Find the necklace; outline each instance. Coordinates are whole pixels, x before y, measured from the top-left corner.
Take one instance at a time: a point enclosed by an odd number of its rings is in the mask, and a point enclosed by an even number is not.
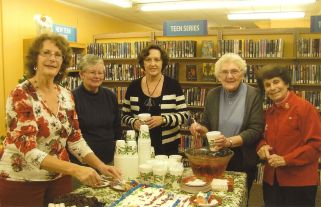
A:
[[[39,89],[38,83],[37,80],[34,80],[33,83],[34,86],[37,94],[41,97],[42,101],[46,104],[48,104],[48,102],[46,98],[44,98],[43,94]],[[58,86],[56,85],[55,84],[53,88],[56,93],[57,97],[57,103],[59,104]]]
[[[153,102],[152,96],[156,90],[162,78],[162,76],[161,76],[153,91],[151,92],[153,93],[150,93],[149,86],[148,87],[147,76],[146,79],[146,84],[148,91],[149,97],[145,102],[145,106],[148,106],[149,108],[154,105],[154,100]]]

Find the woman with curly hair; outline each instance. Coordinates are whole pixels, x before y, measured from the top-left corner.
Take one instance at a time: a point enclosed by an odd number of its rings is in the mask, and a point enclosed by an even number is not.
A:
[[[105,164],[93,153],[83,138],[80,130],[71,92],[58,85],[70,63],[71,51],[64,37],[54,34],[43,34],[35,39],[27,55],[27,61],[28,79],[17,86],[8,97],[6,107],[7,135],[4,141],[4,152],[0,161],[0,206],[46,206],[56,197],[68,193],[72,190],[71,175],[86,185],[93,186],[100,184],[101,178],[96,170],[102,174],[120,177],[119,171],[113,167]],[[89,167],[74,164],[69,161],[67,149],[82,162],[92,167]]]

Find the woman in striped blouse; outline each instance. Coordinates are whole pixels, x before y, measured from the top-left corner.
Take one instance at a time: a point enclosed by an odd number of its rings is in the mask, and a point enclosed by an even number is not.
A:
[[[186,123],[190,115],[185,102],[185,97],[179,84],[176,80],[163,75],[162,72],[168,65],[169,59],[165,51],[159,45],[150,45],[143,49],[138,57],[138,61],[141,67],[145,71],[145,76],[135,80],[128,86],[122,110],[123,111],[122,122],[136,130],[139,130],[141,122],[138,118],[138,114],[143,113],[150,113],[151,117],[144,122],[149,126],[152,145],[155,150],[155,154],[165,154],[169,155],[178,153],[178,146],[180,135],[179,130],[181,125]]]

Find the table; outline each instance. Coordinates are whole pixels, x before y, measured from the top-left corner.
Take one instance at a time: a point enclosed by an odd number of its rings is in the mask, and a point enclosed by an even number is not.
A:
[[[222,206],[227,207],[237,207],[246,206],[247,202],[247,193],[248,195],[246,184],[246,174],[240,172],[226,171],[224,177],[226,178],[231,177],[234,181],[234,188],[233,192],[213,192],[213,194],[219,196],[222,200]],[[95,196],[101,202],[105,203],[105,206],[107,207],[120,198],[123,192],[116,191],[108,187],[102,188],[93,188],[86,186],[81,186],[72,193],[83,194],[87,196]]]

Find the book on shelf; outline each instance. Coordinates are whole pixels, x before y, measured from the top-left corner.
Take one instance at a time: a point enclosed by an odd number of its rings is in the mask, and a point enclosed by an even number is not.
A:
[[[215,74],[215,70],[214,66],[215,67],[214,63],[203,63],[202,66],[202,80],[205,81],[212,81],[216,82]]]
[[[206,58],[210,58],[214,57],[214,52],[213,50],[214,46],[214,42],[211,40],[204,40],[203,39],[202,44],[201,56]]]
[[[170,63],[172,64],[168,64],[167,68],[163,71],[163,74],[176,80],[178,80],[178,73],[179,67],[179,63]]]
[[[186,67],[186,80],[189,81],[197,81],[197,65],[195,64],[187,64]]]

